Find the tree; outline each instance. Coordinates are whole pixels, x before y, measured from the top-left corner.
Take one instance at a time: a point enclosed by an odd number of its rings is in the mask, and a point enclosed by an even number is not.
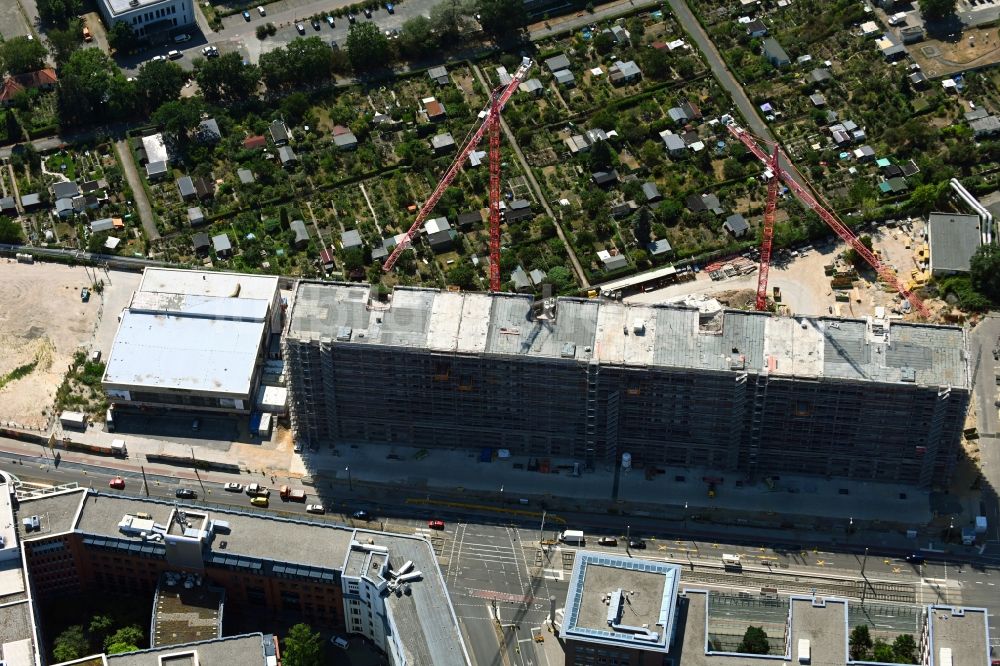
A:
[[[168,102],[160,106],[151,117],[154,123],[162,127],[164,131],[175,137],[182,144],[188,140],[190,131],[200,124],[203,105],[197,98],[183,98]]]
[[[732,158],[727,158],[723,163],[723,171],[724,177],[728,180],[738,180],[742,178],[744,174],[743,166],[736,160]]]
[[[845,250],[844,257],[845,261],[857,268],[861,268],[867,265],[866,259],[852,247]],[[871,236],[867,235],[861,235],[858,239],[860,243],[870,251],[873,249],[873,244]]]
[[[186,72],[174,62],[167,60],[145,62],[141,66],[135,80],[137,94],[141,97],[144,107],[148,113],[152,113],[166,102],[177,100],[188,76]]]
[[[683,208],[681,204],[675,200],[671,199],[664,199],[657,207],[655,212],[657,221],[664,225],[671,226],[677,223],[683,215]]]
[[[464,28],[469,21],[469,17],[474,13],[474,6],[467,0],[446,0],[433,6],[430,13],[430,24],[442,43],[451,43],[460,38]]]
[[[871,653],[873,645],[868,626],[864,623],[854,628],[850,634],[849,645],[849,651],[851,660],[857,661],[866,660]]]
[[[49,29],[47,33],[48,42],[54,59],[57,65],[61,66],[66,63],[73,52],[79,49],[81,43],[80,32],[78,28],[77,21],[72,21],[70,26],[64,29],[54,28]]]
[[[994,302],[1000,302],[1000,246],[993,244],[981,245],[970,260],[970,277],[973,288]]]
[[[893,663],[894,661],[893,647],[881,639],[879,639],[874,642],[873,649],[873,660],[882,663]]]
[[[576,282],[571,271],[564,266],[560,265],[551,268],[547,274],[547,279],[553,286],[557,293],[564,293],[576,289]]]
[[[300,623],[292,626],[284,640],[283,658],[282,663],[286,666],[320,666],[324,663],[323,652],[323,641],[319,632],[314,632],[308,624]]]
[[[644,206],[640,210],[637,215],[634,232],[635,237],[640,246],[644,247],[651,242],[651,225],[650,214],[648,208]]]
[[[752,654],[761,654],[765,655],[769,653],[770,647],[766,633],[762,627],[749,626],[746,630],[742,640],[737,648],[737,652]]]
[[[954,14],[956,5],[956,0],[919,0],[919,7],[923,18],[927,21],[937,21]]]
[[[925,215],[938,206],[944,192],[947,192],[947,183],[943,182],[939,184],[932,184],[932,183],[920,185],[914,189],[910,197],[910,205],[918,209],[921,213]]]
[[[47,50],[39,40],[29,39],[23,36],[19,36],[0,43],[0,72],[5,71],[15,74],[36,71],[44,67],[44,60],[47,54]]]
[[[235,51],[210,60],[198,59],[195,62],[194,76],[206,100],[220,106],[243,106],[256,97],[260,81],[260,75],[258,67],[252,64],[243,64],[242,56]]]
[[[671,77],[670,59],[667,53],[660,49],[650,48],[641,50],[640,59],[644,76],[649,77],[655,80],[665,80]]]
[[[89,634],[103,644],[104,640],[110,633],[114,625],[114,620],[111,616],[105,615],[94,615],[91,619],[88,629]]]
[[[0,243],[9,244],[19,244],[22,240],[21,229],[20,224],[15,221],[5,217],[0,220]]]
[[[613,156],[612,151],[607,141],[598,141],[592,146],[589,156],[589,164],[592,171],[599,171],[611,167]]]
[[[365,72],[383,67],[390,62],[392,54],[391,47],[388,40],[375,23],[356,23],[351,26],[346,42],[349,58],[353,69],[357,72]]]
[[[399,40],[399,46],[402,53],[411,58],[419,58],[437,50],[439,41],[433,31],[430,19],[420,14],[403,23]]]
[[[610,51],[615,47],[616,41],[612,34],[607,32],[600,32],[593,37],[593,44],[595,51],[599,54],[604,55],[611,52]]]
[[[38,0],[37,7],[41,22],[48,25],[55,25],[64,26],[71,18],[76,16],[82,12],[82,0]]]
[[[132,52],[137,47],[139,40],[130,23],[126,21],[115,21],[107,32],[109,44],[114,50],[118,52],[127,54]]]
[[[895,662],[905,664],[915,664],[917,661],[917,645],[912,635],[908,634],[900,634],[894,640],[892,647]]]
[[[476,6],[480,16],[479,20],[485,32],[491,36],[496,42],[517,41],[521,39],[528,22],[528,17],[522,0],[476,0]]]
[[[135,651],[139,649],[139,645],[145,643],[145,635],[142,629],[137,625],[129,625],[117,630],[116,632],[105,639],[104,647],[107,652],[112,652],[112,646],[115,646],[126,649],[120,649],[119,652]]]
[[[72,53],[61,71],[58,89],[57,104],[62,122],[69,125],[87,123],[96,120],[112,120],[121,118],[135,104],[131,88],[118,66],[101,49],[82,49]]]
[[[55,638],[53,645],[53,656],[57,662],[70,661],[86,656],[90,651],[90,646],[86,636],[82,625],[74,625],[67,628]]]
[[[281,101],[281,111],[286,121],[294,125],[298,124],[303,120],[311,105],[308,96],[301,92],[296,92],[290,94]]]
[[[458,286],[465,290],[475,290],[478,286],[476,272],[470,262],[463,261],[459,263],[447,273],[447,280],[449,284]]]
[[[356,271],[364,266],[365,260],[365,253],[363,249],[359,247],[352,247],[342,251],[341,256],[341,260],[344,266],[345,271],[350,272]]]

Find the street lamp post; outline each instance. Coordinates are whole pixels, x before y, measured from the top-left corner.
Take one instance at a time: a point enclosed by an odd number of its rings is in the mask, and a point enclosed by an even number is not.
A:
[[[686,535],[688,516],[688,508],[689,504],[686,500],[684,506],[684,527],[685,537]]]
[[[349,491],[353,493],[353,486],[351,473],[350,468],[348,465],[346,468],[345,466],[345,471],[347,472],[349,485]]]

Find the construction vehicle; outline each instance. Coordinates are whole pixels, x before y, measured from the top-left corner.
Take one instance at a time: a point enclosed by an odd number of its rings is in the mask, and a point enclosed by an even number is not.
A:
[[[282,485],[279,490],[279,496],[284,501],[289,501],[304,502],[306,498],[306,492],[301,489],[292,489],[286,485]]]
[[[500,112],[514,93],[532,65],[532,61],[525,57],[507,85],[494,89],[487,105],[479,114],[481,123],[473,129],[435,189],[421,207],[412,225],[384,263],[383,270],[387,272],[393,268],[400,256],[411,244],[412,240],[465,163],[470,153],[478,146],[484,135],[489,134],[489,208],[490,292],[500,292],[500,206],[501,202],[500,185],[501,158],[500,153]]]
[[[755,306],[758,311],[767,310],[767,282],[774,229],[774,218],[779,182],[788,187],[805,206],[815,212],[839,237],[850,245],[876,272],[883,281],[894,288],[922,318],[930,318],[930,312],[921,300],[901,282],[892,268],[882,262],[880,258],[863,244],[848,226],[819,201],[822,195],[814,196],[802,183],[809,184],[795,168],[790,159],[777,143],[773,143],[773,150],[769,155],[760,144],[772,144],[772,142],[756,137],[735,123],[731,116],[725,115],[722,120],[729,132],[764,164],[769,181],[759,268],[757,295]],[[783,167],[781,158],[796,173],[792,174]]]

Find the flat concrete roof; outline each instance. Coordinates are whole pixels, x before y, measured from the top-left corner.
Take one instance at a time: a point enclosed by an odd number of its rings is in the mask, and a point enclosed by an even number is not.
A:
[[[30,603],[26,600],[0,606],[0,646],[10,643],[17,643],[21,641],[31,641],[33,634],[33,615]]]
[[[982,666],[987,661],[983,658],[989,655],[990,648],[988,636],[987,610],[979,608],[958,608],[934,606],[929,613],[931,643],[930,666],[943,666],[940,657],[942,648],[950,649],[952,654],[952,662],[954,666]]]
[[[38,515],[40,520],[40,529],[25,533],[23,525],[19,520],[18,527],[22,541],[32,541],[72,531],[74,527],[74,522],[87,489],[81,488],[42,496],[21,498],[18,513],[21,519],[33,515]]]
[[[556,298],[555,319],[538,317],[539,308],[528,295],[442,292],[432,289],[396,287],[388,304],[370,304],[368,284],[300,282],[296,288],[288,332],[291,338],[332,340],[335,345],[376,345],[461,354],[535,357],[571,363],[587,363],[594,357],[604,365],[760,373],[765,370],[776,377],[823,378],[969,388],[966,334],[959,327],[828,317],[784,317],[728,309],[709,316],[684,305],[641,305],[581,298]]]
[[[676,565],[589,551],[577,551],[567,594],[563,627],[563,635],[574,640],[666,652],[671,644],[678,586],[680,581],[680,567]]]
[[[207,641],[143,650],[126,654],[110,655],[106,657],[109,666],[194,666],[201,665],[222,666],[267,666],[264,648],[264,636],[258,633],[242,635]]]
[[[226,272],[220,272],[149,267],[144,270],[142,279],[136,293],[150,293],[182,294],[231,298],[272,300],[278,290],[278,277]]]
[[[227,510],[194,506],[196,513],[208,513],[213,520],[223,520],[231,525],[228,533],[216,535],[209,550],[228,556],[242,556],[340,571],[353,531],[346,527],[323,523],[280,518],[262,513],[241,513],[237,509]],[[174,502],[116,495],[90,494],[86,499],[77,529],[88,534],[125,539],[130,538],[118,530],[118,525],[124,515],[145,512],[150,514],[154,522],[165,526],[169,525]],[[219,546],[223,539],[226,543],[224,550]],[[273,538],[280,529],[281,538]]]
[[[794,598],[791,601],[791,631],[789,637],[792,663],[799,663],[798,645],[801,638],[810,642],[811,664],[844,664],[844,653],[847,642],[847,602],[840,600],[808,599]]]
[[[979,215],[941,213],[931,213],[928,219],[928,239],[930,250],[930,264],[932,272],[956,272],[967,273],[970,269],[970,260],[982,243],[982,235]]]
[[[161,132],[156,134],[145,136],[141,139],[148,163],[165,162],[169,161],[168,152]],[[116,15],[137,8],[129,7],[129,0],[104,0]],[[140,0],[141,6],[147,6],[167,0]]]

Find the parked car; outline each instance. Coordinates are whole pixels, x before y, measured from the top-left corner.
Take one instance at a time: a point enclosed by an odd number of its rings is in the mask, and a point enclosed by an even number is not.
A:
[[[125,481],[121,476],[117,476],[109,481],[109,487],[113,489],[122,490],[125,488]]]
[[[371,19],[372,17],[372,10],[366,7],[363,11],[366,18]]]
[[[243,492],[243,485],[239,483],[229,482],[224,485],[224,490],[230,492]]]
[[[89,288],[82,288],[81,293],[81,301],[84,303],[88,302],[90,297],[90,292]]]
[[[328,14],[325,18],[325,19],[331,29],[335,27],[335,22],[333,16],[329,15]]]
[[[314,18],[313,20],[312,18],[311,24],[314,30],[319,31],[321,27],[319,20]]]
[[[190,40],[191,36],[185,33],[174,36],[174,42],[179,44]]]
[[[436,530],[445,530],[445,524],[443,520],[438,519],[428,520],[428,528]]]
[[[251,505],[265,508],[269,506],[269,499],[264,496],[255,496],[250,499]]]
[[[200,420],[199,418],[195,418],[192,422],[192,430],[197,432],[200,428]]]
[[[336,40],[331,40],[330,43],[330,47],[335,50],[339,49],[339,46]]]
[[[925,563],[925,557],[917,553],[913,553],[906,556],[905,561],[912,564],[921,565]]]
[[[629,549],[646,549],[646,542],[641,539],[629,539]]]
[[[193,489],[187,488],[178,488],[175,492],[175,497],[182,499],[194,499],[197,497],[197,493]]]
[[[617,538],[613,537],[601,537],[598,541],[599,545],[616,547],[618,544]]]
[[[91,42],[93,38],[92,39],[92,35],[87,26],[83,26],[82,31],[83,38],[85,42]]]
[[[350,13],[349,12],[348,17],[349,23],[353,24],[354,23],[356,22],[356,17],[354,14]]]
[[[200,51],[206,58],[210,58],[217,57],[220,55],[217,47],[213,46],[206,46]]]
[[[251,20],[251,16],[249,11],[248,10],[244,10],[243,12],[242,10],[242,15],[245,21],[249,22]]]
[[[180,51],[176,50],[170,50],[167,55],[169,59],[173,60],[181,58],[183,54]]]
[[[257,10],[260,16],[266,16],[266,11],[264,7],[263,6],[259,6],[258,5]]]
[[[304,35],[305,33],[305,27],[303,23],[296,23],[296,28],[299,33]]]
[[[321,504],[309,504],[306,508],[307,513],[320,514],[325,514],[325,507]]]
[[[369,512],[365,510],[358,510],[353,513],[352,516],[355,519],[367,521],[373,520],[373,516]]]
[[[394,14],[394,7],[393,3],[386,3],[386,11],[390,14]]]
[[[348,649],[349,645],[348,641],[344,638],[336,635],[330,638],[331,644],[344,650]]]

